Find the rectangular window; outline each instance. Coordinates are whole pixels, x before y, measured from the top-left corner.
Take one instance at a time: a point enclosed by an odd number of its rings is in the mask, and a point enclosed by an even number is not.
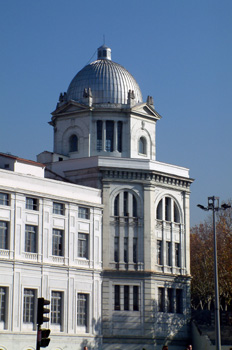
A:
[[[122,129],[123,125],[121,121],[118,121],[117,124],[117,148],[118,152],[122,152]]]
[[[89,219],[89,208],[83,207],[79,207],[78,212],[78,217],[84,219]]]
[[[166,262],[167,266],[171,266],[171,242],[166,242]]]
[[[114,239],[114,260],[115,262],[119,262],[119,237],[115,236]]]
[[[124,237],[124,262],[127,263],[128,263],[128,237]]]
[[[134,237],[133,240],[133,263],[137,263],[137,237]]]
[[[87,327],[88,317],[88,294],[78,293],[77,298],[77,325],[79,326],[83,326]]]
[[[173,313],[174,311],[173,295],[173,289],[169,288],[168,287],[167,294],[167,312],[169,313]]]
[[[158,265],[162,265],[162,241],[158,240],[157,243],[157,263]]]
[[[78,257],[84,258],[88,259],[88,234],[82,233],[78,233]]]
[[[114,310],[120,310],[120,285],[115,285],[114,288]]]
[[[25,230],[25,252],[36,253],[37,251],[37,227],[35,226],[30,225],[26,225]]]
[[[63,232],[65,231],[57,229],[53,229],[52,240],[52,255],[57,256],[64,256],[63,242],[64,236],[63,238],[64,233]]]
[[[36,198],[26,197],[26,209],[33,210],[38,210],[38,200]]]
[[[165,197],[165,220],[167,221],[171,221],[171,198],[167,197]]]
[[[0,249],[8,249],[8,222],[2,221],[0,221]]]
[[[0,193],[0,205],[4,205],[7,206],[9,205],[9,194],[5,193]]]
[[[175,243],[175,265],[176,267],[180,267],[180,245],[179,243]]]
[[[62,203],[54,202],[53,205],[53,214],[64,215],[65,210],[64,209],[64,204]]]
[[[0,322],[4,322],[5,324],[6,320],[6,287],[0,287]]]
[[[124,286],[124,310],[129,310],[129,286]]]
[[[31,289],[24,289],[24,293],[23,312],[23,322],[26,323],[33,323],[34,325],[35,319],[35,290]]]
[[[52,291],[51,298],[51,324],[61,325],[62,317],[62,292]]]
[[[183,293],[182,289],[176,289],[176,313],[180,313],[179,314],[183,313]]]
[[[114,122],[112,121],[106,121],[106,141],[105,148],[106,152],[111,152],[113,151],[114,135]]]
[[[158,311],[160,312],[164,312],[165,310],[165,299],[164,299],[165,297],[164,288],[160,287],[162,288],[158,288]]]
[[[138,311],[139,309],[139,287],[137,286],[133,286],[133,309],[134,311]]]
[[[102,121],[98,120],[97,123],[97,151],[101,151],[102,149]]]

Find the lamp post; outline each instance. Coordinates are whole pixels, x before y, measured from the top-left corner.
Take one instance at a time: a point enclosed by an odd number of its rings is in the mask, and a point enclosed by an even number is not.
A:
[[[208,207],[198,204],[197,206],[201,209],[207,211],[212,210],[213,214],[213,224],[214,246],[214,274],[215,296],[215,324],[216,346],[216,350],[221,350],[221,343],[220,324],[220,309],[219,296],[218,275],[217,253],[217,244],[216,229],[215,216],[215,212],[221,210],[226,210],[226,209],[231,207],[231,205],[227,204],[222,204],[220,208],[219,205],[219,197],[211,196],[213,197],[208,197]]]

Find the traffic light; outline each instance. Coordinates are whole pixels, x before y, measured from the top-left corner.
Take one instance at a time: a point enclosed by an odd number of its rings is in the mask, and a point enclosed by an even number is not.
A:
[[[50,321],[49,320],[49,319],[50,318],[46,317],[46,314],[50,313],[50,309],[46,308],[47,307],[45,306],[50,304],[50,301],[43,298],[38,298],[37,317],[37,343],[36,350],[40,350],[40,347],[46,347],[49,345],[50,341],[49,337],[50,333],[50,329],[41,329],[40,327],[42,323]],[[44,315],[45,313],[45,317]]]
[[[50,336],[50,329],[41,329],[41,336],[40,347],[47,347],[49,345],[50,341],[49,334]]]
[[[44,323],[49,321],[49,318],[43,315],[50,313],[50,309],[43,307],[50,304],[50,301],[43,298],[38,298],[37,318],[37,324],[40,325]]]

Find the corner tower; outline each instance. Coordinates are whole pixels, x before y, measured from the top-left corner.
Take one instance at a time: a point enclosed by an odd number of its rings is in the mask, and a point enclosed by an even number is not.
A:
[[[100,188],[104,205],[102,241],[103,245],[102,323],[104,349],[136,349],[158,350],[167,342],[171,350],[179,350],[189,339],[190,285],[189,242],[189,198],[191,181],[188,169],[181,167],[156,161],[156,123],[161,117],[155,109],[152,97],[148,96],[147,101],[143,103],[140,89],[136,81],[126,69],[111,60],[111,50],[105,46],[98,48],[98,59],[83,68],[72,80],[66,93],[61,94],[56,110],[52,114],[51,124],[54,130],[54,152],[43,152],[38,157],[39,161],[47,164],[48,176],[65,179],[75,183]]]

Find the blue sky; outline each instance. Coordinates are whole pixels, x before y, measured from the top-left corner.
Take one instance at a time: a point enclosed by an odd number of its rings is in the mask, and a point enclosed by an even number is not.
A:
[[[157,124],[157,160],[190,168],[190,176],[196,180],[191,188],[191,225],[197,224],[207,216],[196,207],[196,203],[207,204],[207,196],[217,195],[223,200],[232,199],[231,188],[232,171],[231,146],[232,120],[231,115],[232,89],[232,0],[116,0],[81,1],[67,0],[42,0],[38,1],[26,0],[0,0],[0,98],[1,108],[0,151],[35,160],[37,154],[45,150],[52,151],[53,143],[52,127],[48,125],[50,114],[55,108],[60,92],[66,91],[74,75],[90,61],[96,59],[95,51],[102,44],[104,34],[106,43],[112,50],[112,59],[125,67],[135,77],[141,88],[144,101],[149,94],[154,97],[156,110],[164,117]]]

